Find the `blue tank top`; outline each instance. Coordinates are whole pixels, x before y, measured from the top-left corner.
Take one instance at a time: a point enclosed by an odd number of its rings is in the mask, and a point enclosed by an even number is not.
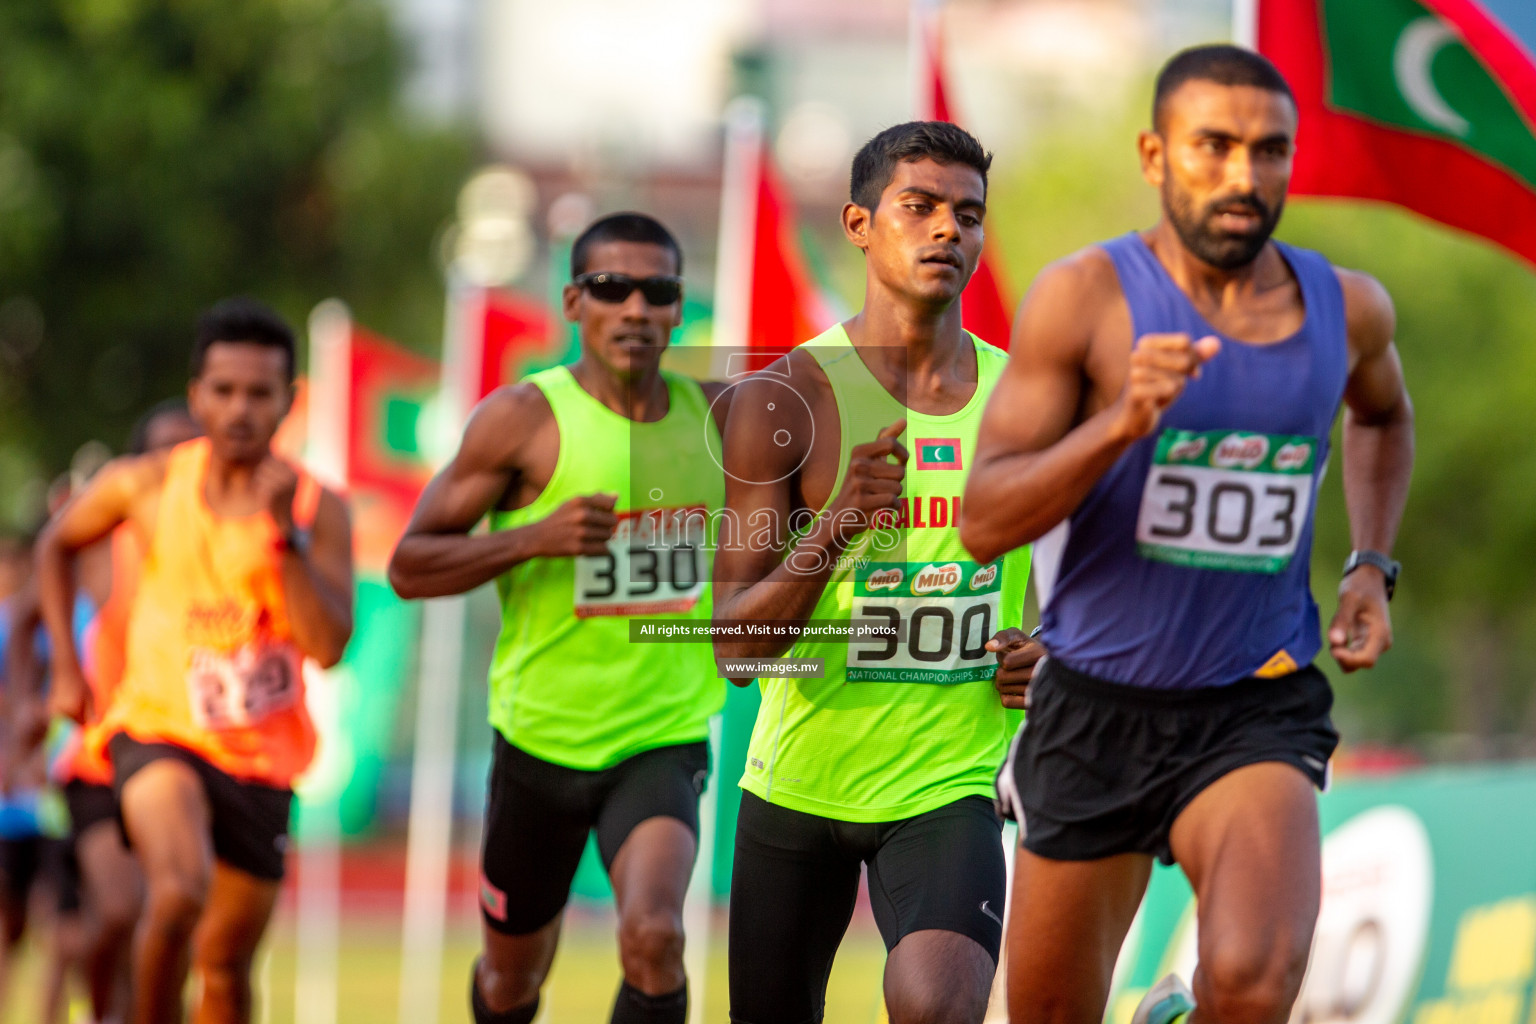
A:
[[[1248,676],[1278,676],[1311,662],[1322,643],[1309,577],[1314,505],[1347,375],[1346,321],[1342,289],[1331,265],[1320,254],[1275,243],[1298,281],[1306,312],[1302,327],[1288,339],[1261,345],[1236,341],[1211,327],[1137,233],[1102,244],[1113,260],[1132,318],[1133,338],[1170,331],[1221,338],[1222,348],[1164,415],[1157,429],[1123,453],[1058,532],[1037,544],[1044,642],[1053,657],[1072,669],[1110,681],[1156,689],[1187,689],[1231,684]]]

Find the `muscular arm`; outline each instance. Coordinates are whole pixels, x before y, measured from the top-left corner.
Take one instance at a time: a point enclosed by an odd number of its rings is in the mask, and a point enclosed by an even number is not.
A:
[[[987,404],[961,508],[960,536],[967,550],[982,564],[1040,537],[1075,510],[1093,486],[1134,440],[1118,429],[1111,406],[1076,424],[1084,399],[1087,356],[1097,317],[1093,314],[1116,296],[1092,254],[1084,253],[1052,266],[1041,273],[1021,305],[1013,330],[1010,361]]]
[[[887,461],[890,455],[904,462],[907,454],[895,439],[905,423],[892,424],[868,443],[854,447],[841,491],[788,554],[790,515],[796,511],[794,485],[814,434],[810,414],[803,403],[784,400],[782,379],[791,364],[802,378],[809,373],[810,356],[792,354],[759,377],[736,388],[724,442],[726,477],[725,521],[735,533],[735,544],[722,539],[714,563],[715,621],[723,623],[770,619],[802,625],[808,621],[849,541],[866,527],[869,514],[875,509],[893,507],[901,489],[902,467]],[[791,647],[791,639],[717,639],[715,649],[718,658],[775,657]]]
[[[88,695],[72,628],[75,593],[75,561],[79,551],[109,534],[118,525],[128,520],[141,496],[159,485],[164,475],[164,455],[149,455],[116,460],[102,469],[88,486],[55,515],[40,534],[35,553],[40,611],[49,635],[53,694],[51,702],[57,711],[79,719],[84,713]]]
[[[1351,366],[1344,397],[1346,405],[1343,428],[1343,480],[1353,548],[1391,552],[1406,502],[1414,454],[1413,411],[1394,342],[1395,314],[1391,300],[1381,285],[1368,275],[1347,271],[1338,271],[1345,291]]]
[[[309,551],[303,555],[290,549],[282,556],[281,571],[284,598],[295,643],[304,654],[328,668],[340,661],[353,630],[353,571],[350,521],[346,507],[338,496],[323,490],[313,526]]]
[[[1353,548],[1391,552],[1406,501],[1414,453],[1413,413],[1394,343],[1395,314],[1387,292],[1368,275],[1342,270],[1338,272],[1345,296],[1350,367],[1344,396],[1346,407],[1343,430],[1343,481]],[[1393,641],[1383,574],[1372,566],[1362,566],[1342,579],[1339,589],[1339,607],[1327,633],[1331,652],[1345,672],[1372,667]]]
[[[750,379],[733,390],[734,412],[724,433],[725,493],[724,527],[714,561],[714,619],[722,624],[764,619],[807,622],[823,590],[841,549],[825,523],[821,523],[798,544],[809,572],[793,571],[782,561],[789,537],[788,522],[793,509],[793,474],[809,451],[811,419],[799,404],[773,400],[782,396],[783,385]],[[791,647],[790,640],[716,639],[715,652],[718,658],[775,657]],[[782,429],[792,440],[786,447],[764,442]],[[784,373],[786,361],[769,369]],[[815,572],[817,559],[827,564]]]
[[[551,416],[547,402],[535,385],[525,384],[497,392],[482,402],[471,416],[459,451],[426,487],[389,565],[389,581],[401,598],[423,598],[468,592],[531,558],[552,555],[600,554],[613,528],[612,500],[608,500],[606,514],[588,497],[573,499],[548,519],[520,527],[471,536],[470,531],[522,478],[524,445],[541,418]]]

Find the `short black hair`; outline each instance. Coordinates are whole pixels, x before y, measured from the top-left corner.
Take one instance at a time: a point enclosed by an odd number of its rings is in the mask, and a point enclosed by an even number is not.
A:
[[[296,367],[296,342],[293,330],[274,310],[257,300],[246,297],[235,297],[222,300],[205,311],[199,318],[190,363],[190,373],[194,379],[202,375],[208,347],[219,342],[234,342],[255,344],[281,349],[286,356],[286,379],[292,383]]]
[[[682,273],[683,257],[680,245],[671,232],[654,217],[639,212],[621,212],[602,217],[583,230],[573,243],[570,260],[572,279],[586,272],[591,249],[596,245],[608,242],[625,242],[653,244],[669,250],[673,254],[677,275]]]
[[[1164,104],[1170,96],[1186,83],[1192,81],[1206,81],[1225,86],[1251,86],[1282,94],[1295,106],[1296,102],[1290,85],[1271,61],[1252,50],[1229,44],[1209,44],[1187,48],[1174,55],[1162,68],[1156,80],[1152,111],[1152,124],[1161,131]]]
[[[854,157],[850,178],[850,200],[866,210],[875,210],[884,190],[892,180],[898,163],[929,158],[941,164],[963,163],[977,170],[983,181],[984,196],[992,156],[973,135],[953,123],[941,121],[912,121],[886,128],[866,142]]]
[[[160,401],[147,410],[134,424],[129,435],[128,454],[141,455],[147,451],[149,431],[153,424],[163,416],[174,415],[190,420],[191,414],[185,397],[172,397]]]

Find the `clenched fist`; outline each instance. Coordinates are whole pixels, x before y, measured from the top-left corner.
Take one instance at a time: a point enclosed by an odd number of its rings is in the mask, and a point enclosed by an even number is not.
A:
[[[1182,393],[1190,380],[1198,378],[1202,366],[1218,353],[1221,344],[1215,336],[1208,336],[1194,342],[1188,334],[1144,334],[1132,351],[1125,385],[1116,403],[1121,433],[1132,441],[1148,436],[1156,429],[1162,415]]]
[[[535,539],[535,556],[547,557],[601,556],[607,551],[607,542],[614,534],[618,520],[614,510],[618,496],[612,492],[577,496],[565,501],[547,517],[528,527]]]
[[[846,544],[859,534],[870,529],[877,512],[898,508],[909,454],[898,438],[907,426],[903,418],[881,430],[874,441],[855,446],[850,453],[850,461],[842,487],[829,509],[839,541]]]

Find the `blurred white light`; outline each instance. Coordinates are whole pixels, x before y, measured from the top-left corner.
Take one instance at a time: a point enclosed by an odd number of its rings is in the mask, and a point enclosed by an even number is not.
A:
[[[852,148],[850,132],[844,116],[832,104],[816,101],[806,101],[795,106],[785,118],[777,138],[776,151],[780,164],[791,178],[808,183],[823,183],[845,175]]]

